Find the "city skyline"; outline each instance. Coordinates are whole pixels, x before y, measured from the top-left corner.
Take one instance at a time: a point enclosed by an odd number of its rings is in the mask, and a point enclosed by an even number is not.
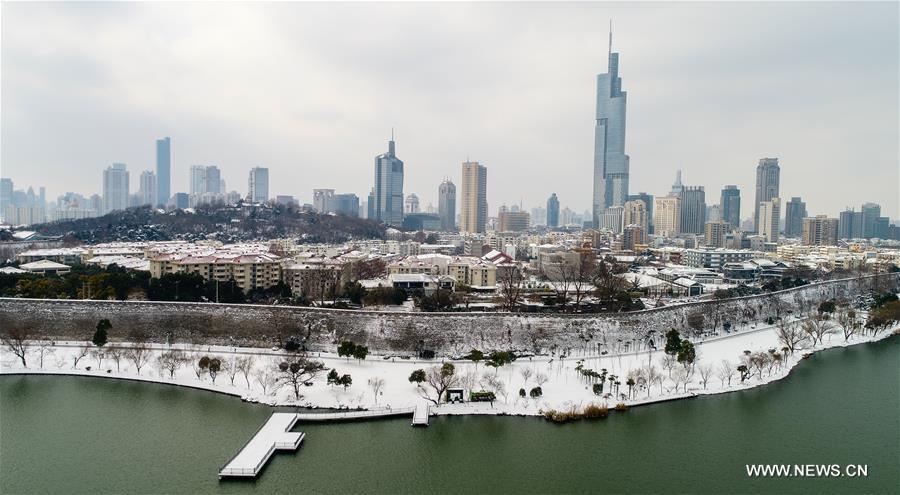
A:
[[[445,175],[459,182],[458,165],[467,154],[487,165],[498,177],[513,175],[526,163],[540,168],[529,181],[493,181],[487,197],[493,212],[500,203],[541,205],[550,191],[556,191],[561,202],[579,212],[590,209],[591,137],[596,75],[604,70],[608,17],[615,17],[615,48],[622,53],[630,91],[628,152],[632,162],[630,190],[663,195],[670,172],[681,167],[710,192],[734,183],[747,195],[754,189],[754,163],[766,155],[781,159],[781,196],[803,196],[810,214],[835,216],[847,206],[872,201],[882,204],[886,216],[897,218],[896,28],[883,22],[898,10],[895,5],[803,7],[778,5],[766,7],[783,13],[772,27],[774,40],[758,40],[735,19],[763,13],[748,4],[725,10],[705,5],[703,21],[717,23],[706,35],[717,43],[702,43],[688,36],[663,43],[664,33],[647,37],[649,27],[662,28],[664,15],[686,20],[694,10],[688,6],[668,6],[642,18],[630,7],[612,4],[571,6],[547,12],[541,5],[413,7],[402,22],[406,25],[420,18],[432,23],[435,12],[479,12],[489,16],[507,13],[529,25],[544,13],[556,20],[579,18],[568,34],[541,50],[522,50],[530,41],[509,32],[510,40],[478,45],[490,54],[509,54],[496,70],[457,79],[448,98],[467,112],[467,121],[441,101],[428,100],[429,117],[411,106],[446,84],[429,77],[430,70],[459,68],[474,45],[442,46],[429,70],[414,72],[402,93],[391,87],[397,75],[380,72],[364,82],[365,102],[345,92],[347,83],[331,70],[321,77],[343,82],[325,95],[339,118],[308,102],[292,109],[303,116],[289,122],[281,111],[267,127],[242,105],[236,105],[243,124],[207,106],[227,102],[222,93],[256,87],[257,80],[217,86],[186,114],[160,99],[176,86],[160,83],[157,90],[133,78],[168,61],[146,52],[136,68],[120,52],[140,41],[124,34],[120,50],[99,51],[71,29],[85,21],[95,30],[122,34],[113,27],[120,13],[139,12],[147,20],[177,9],[191,19],[205,13],[229,22],[248,12],[256,22],[247,28],[264,47],[275,41],[261,27],[285,28],[275,13],[296,24],[301,14],[326,19],[348,11],[343,6],[204,6],[65,5],[54,8],[19,4],[3,7],[4,94],[2,172],[20,187],[45,185],[50,199],[71,191],[88,195],[101,192],[100,172],[113,163],[127,163],[133,182],[140,172],[155,169],[154,139],[172,136],[172,192],[185,191],[190,165],[217,164],[229,188],[240,191],[251,166],[267,166],[276,178],[270,195],[290,194],[307,203],[312,187],[338,187],[364,198],[371,187],[366,171],[393,124],[408,167],[404,190],[419,194],[423,204],[437,203],[436,186]],[[356,70],[360,46],[324,46],[311,66],[318,66],[333,50],[348,57],[336,61],[342,70]],[[392,39],[377,41],[378,60],[386,47],[396,48],[388,61],[405,66],[415,54]],[[444,42],[467,28],[452,20],[432,33],[423,33],[423,43]],[[23,31],[38,14],[61,33],[40,40]],[[73,73],[74,85],[52,96],[51,76],[64,69]],[[842,114],[854,125],[837,133],[825,115]],[[519,75],[526,64],[538,64],[553,76],[529,74],[525,85]],[[219,49],[198,45],[196,55],[213,62],[224,55]],[[835,36],[835,32],[851,32],[866,24],[867,40]],[[787,34],[791,23],[810,15],[818,22]],[[84,94],[90,76],[111,94]],[[803,55],[802,72],[787,74],[789,58]],[[827,168],[829,180],[810,187],[808,177]],[[26,67],[15,63],[35,50],[45,53]],[[839,101],[823,100],[825,89],[847,95]],[[696,98],[690,114],[678,100]],[[109,75],[122,63],[126,69],[118,80]],[[497,96],[503,84],[515,91],[510,96]],[[74,126],[74,115],[88,119],[89,125]],[[79,113],[86,103],[98,105],[95,112]],[[74,37],[70,46],[61,46],[62,34]],[[553,162],[552,175],[541,170],[543,162]],[[203,63],[200,80],[213,76]],[[298,167],[296,163],[325,163],[320,167]],[[690,123],[673,120],[677,115],[690,116]],[[164,40],[181,39],[176,29]],[[148,26],[127,24],[141,33]],[[260,130],[237,132],[250,124]],[[734,88],[733,78],[749,81]],[[474,116],[491,125],[468,122]],[[281,88],[270,88],[275,95],[286,95]],[[263,60],[264,74],[274,68]],[[267,96],[251,92],[268,104]]]

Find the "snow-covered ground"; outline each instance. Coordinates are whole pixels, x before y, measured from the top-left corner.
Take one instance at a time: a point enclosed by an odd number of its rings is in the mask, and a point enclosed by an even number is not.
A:
[[[818,345],[802,344],[800,349],[784,357],[782,362],[758,371],[742,383],[736,370],[730,378],[720,372],[724,362],[734,371],[747,351],[756,352],[782,348],[773,327],[763,325],[749,331],[718,336],[696,344],[696,361],[690,372],[677,362],[670,368],[663,366],[664,352],[637,351],[613,355],[563,358],[548,356],[521,358],[501,368],[489,368],[482,362],[452,361],[463,388],[470,390],[493,390],[498,398],[494,403],[443,404],[431,410],[438,414],[504,414],[537,415],[549,409],[576,410],[589,404],[605,405],[611,408],[619,403],[630,405],[750,388],[782,378],[808,353],[828,348],[881,340],[900,330],[896,328],[858,335],[845,340],[839,326]],[[276,405],[297,405],[327,408],[396,408],[413,406],[425,396],[434,397],[433,391],[424,383],[418,386],[407,379],[414,370],[441,366],[442,360],[408,360],[371,355],[361,362],[326,353],[312,353],[307,357],[323,362],[326,368],[307,386],[300,386],[302,397],[295,402],[291,386],[274,387],[270,381],[277,373],[277,364],[289,357],[282,351],[269,349],[179,345],[152,345],[149,358],[139,372],[131,359],[122,356],[118,365],[108,355],[98,362],[96,354],[89,353],[75,364],[75,357],[83,353],[85,342],[55,342],[53,346],[44,347],[43,367],[40,363],[40,346],[32,342],[27,357],[28,368],[23,368],[18,357],[5,347],[0,353],[0,374],[28,373],[80,375],[140,380],[199,388],[239,396],[247,400]],[[194,366],[202,356],[216,357],[228,364],[247,358],[253,363],[248,373],[236,372],[233,382],[226,370],[220,371],[214,383],[207,372],[197,376]],[[620,384],[616,393],[610,394],[610,379],[606,381],[602,395],[596,395],[590,382],[577,369],[579,362],[583,368],[618,376]],[[158,355],[173,349],[181,350],[191,360],[178,367],[172,379],[157,360]],[[326,384],[328,369],[336,369],[340,375],[351,374],[353,384],[346,388]],[[626,377],[643,369],[644,380],[637,379],[630,395]],[[645,385],[648,365],[661,377]],[[540,384],[544,395],[535,399],[528,396],[527,392]],[[378,378],[384,381],[377,397],[371,384]],[[706,385],[702,377],[707,367],[711,368]],[[526,390],[526,397],[520,397],[519,389]]]

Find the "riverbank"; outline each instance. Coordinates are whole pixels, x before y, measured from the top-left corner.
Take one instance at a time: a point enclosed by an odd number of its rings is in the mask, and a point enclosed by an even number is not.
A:
[[[696,343],[697,358],[693,367],[686,369],[679,364],[666,366],[662,351],[644,351],[612,355],[583,357],[577,361],[546,356],[519,359],[498,369],[469,361],[411,360],[371,356],[359,361],[327,353],[314,353],[309,356],[342,375],[349,374],[353,383],[347,387],[327,385],[324,372],[300,389],[302,398],[295,400],[292,388],[274,384],[277,364],[289,356],[271,349],[178,345],[153,345],[138,372],[134,362],[123,356],[117,364],[108,354],[102,357],[83,343],[58,342],[44,350],[43,367],[39,363],[38,346],[34,345],[27,359],[29,367],[23,368],[17,357],[5,349],[0,354],[0,374],[35,374],[87,376],[152,382],[211,391],[239,397],[246,401],[278,406],[298,406],[307,408],[352,409],[405,408],[436,396],[426,384],[417,385],[408,380],[412,372],[451,362],[456,367],[457,386],[468,391],[488,390],[496,394],[495,402],[469,402],[441,405],[431,409],[437,415],[510,415],[537,416],[548,410],[577,411],[591,404],[613,409],[618,404],[632,407],[708,394],[717,394],[757,387],[786,377],[806,355],[826,349],[877,341],[898,332],[897,328],[845,338],[839,333],[826,335],[821,344],[802,348],[756,370],[745,380],[740,380],[736,369],[746,354],[781,349],[774,327],[762,327],[745,332],[725,335]],[[242,358],[251,361],[247,372],[221,370],[215,378],[193,366],[202,356],[215,357],[230,365]],[[161,354],[171,350],[181,351],[189,360],[169,374],[158,360]],[[586,378],[578,369],[607,370],[607,378],[599,395],[593,389],[598,380]],[[539,386],[543,394],[532,399],[530,391]],[[628,387],[628,377],[635,378],[634,386]],[[730,376],[723,370],[725,361],[731,372]]]

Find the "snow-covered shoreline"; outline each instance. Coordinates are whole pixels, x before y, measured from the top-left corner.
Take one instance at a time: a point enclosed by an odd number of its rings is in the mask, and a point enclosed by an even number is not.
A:
[[[0,352],[0,375],[57,375],[121,379],[179,386],[231,395],[246,401],[278,406],[336,409],[368,409],[409,407],[422,400],[428,388],[410,383],[408,377],[412,371],[442,365],[442,360],[424,361],[402,360],[371,356],[361,361],[350,360],[327,353],[312,354],[309,358],[322,361],[326,368],[353,376],[353,385],[346,388],[326,385],[324,372],[314,379],[312,386],[301,387],[301,400],[295,401],[291,387],[262,391],[264,378],[254,375],[274,366],[287,354],[269,349],[179,345],[153,345],[150,358],[138,374],[124,357],[117,366],[108,356],[98,363],[95,353],[80,358],[77,367],[72,363],[84,347],[83,343],[59,342],[46,350],[43,368],[39,368],[36,345],[27,357],[29,368],[22,368],[19,359],[6,349]],[[800,349],[786,357],[778,367],[770,367],[765,376],[763,370],[742,384],[735,374],[728,385],[725,377],[708,376],[705,388],[697,366],[718,365],[724,358],[735,368],[745,350],[754,352],[780,348],[774,327],[764,327],[742,333],[724,335],[696,343],[697,363],[689,377],[671,378],[673,370],[678,375],[681,365],[676,365],[667,373],[660,368],[660,381],[626,394],[625,376],[631,371],[651,365],[657,368],[663,355],[662,351],[639,351],[625,354],[580,358],[582,368],[603,369],[618,377],[620,394],[609,398],[609,381],[605,383],[604,394],[594,395],[591,381],[586,381],[577,370],[576,362],[545,356],[519,359],[496,370],[470,361],[452,361],[468,390],[480,390],[489,378],[501,384],[494,403],[465,402],[432,407],[432,413],[440,415],[490,415],[539,416],[546,410],[579,410],[588,405],[598,405],[612,409],[619,403],[632,407],[758,387],[785,378],[805,356],[822,350],[879,341],[900,333],[899,327],[883,330],[877,334],[855,335],[846,341],[840,333],[829,335],[821,344]],[[237,371],[232,382],[228,372],[220,371],[214,384],[208,374],[198,376],[189,363],[177,369],[171,379],[157,364],[156,357],[174,348],[195,360],[202,356],[218,357],[224,361],[245,357],[254,361],[253,371],[245,376]],[[543,397],[535,399],[528,397],[527,391],[538,385],[540,376]],[[385,381],[376,398],[370,383],[377,378]],[[526,397],[519,397],[519,389],[526,390]]]

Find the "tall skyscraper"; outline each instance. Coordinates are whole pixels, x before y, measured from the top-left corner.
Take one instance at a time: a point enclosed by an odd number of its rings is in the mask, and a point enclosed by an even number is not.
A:
[[[608,72],[597,76],[597,92],[593,192],[593,223],[595,227],[599,225],[600,216],[605,208],[623,205],[628,195],[629,169],[629,157],[625,153],[626,107],[627,92],[622,91],[622,83],[619,74],[619,54],[611,51],[612,41],[612,33],[610,29],[609,39]]]
[[[158,184],[158,177],[153,171],[143,171],[139,178],[139,186],[138,197],[140,205],[145,205],[158,206],[158,196],[157,192]]]
[[[791,200],[785,203],[785,217],[784,234],[788,237],[799,237],[802,235],[803,223],[803,219],[807,217],[806,203],[802,201],[800,197],[792,197]]]
[[[721,192],[720,207],[721,218],[726,222],[731,229],[740,229],[740,192],[736,185],[726,185]]]
[[[878,204],[869,202],[863,204],[861,209],[862,219],[862,237],[868,239],[876,236],[875,228],[877,220],[881,215],[881,206]]]
[[[320,213],[328,213],[334,211],[334,203],[335,189],[313,189],[313,206],[314,210]]]
[[[840,212],[839,219],[839,239],[858,239],[863,237],[863,212],[856,212],[855,210],[848,207],[845,211]]]
[[[0,219],[5,219],[7,215],[6,211],[12,204],[14,185],[12,180],[8,178],[2,178],[0,181]]]
[[[205,188],[206,167],[199,165],[192,165],[190,168],[190,177],[189,194],[193,195],[206,193]]]
[[[778,242],[779,236],[779,232],[781,204],[780,198],[775,197],[760,204],[759,219],[760,223],[758,233],[766,239],[766,242]]]
[[[635,225],[639,226],[646,232],[648,221],[648,214],[646,206],[643,200],[638,199],[636,200],[627,201],[624,205],[623,216],[623,226]]]
[[[170,137],[156,140],[156,192],[155,205],[165,207],[171,196],[171,141]]]
[[[114,163],[103,172],[103,212],[104,214],[114,210],[123,210],[127,208],[129,199],[129,175],[126,165],[121,163]]]
[[[254,167],[249,171],[248,186],[248,191],[247,200],[253,203],[264,203],[268,201],[269,197],[268,185],[269,183],[269,172],[268,168],[260,167]]]
[[[410,214],[420,213],[420,204],[418,196],[414,193],[410,193],[410,194],[406,196],[405,205],[405,213]]]
[[[221,170],[216,166],[207,166],[205,169],[205,192],[207,193],[220,194],[225,192],[224,182],[221,178]]]
[[[759,216],[761,203],[772,199],[779,196],[780,174],[780,169],[777,158],[763,158],[759,160],[756,172],[756,189],[754,219],[754,228],[758,234],[760,229],[761,220]]]
[[[705,192],[703,186],[688,186],[683,188],[681,195],[681,233],[703,234],[706,215]]]
[[[681,198],[677,196],[654,197],[654,217],[653,222],[656,234],[667,237],[671,237],[677,235],[681,232]]]
[[[546,214],[547,222],[547,226],[551,228],[559,227],[559,201],[556,193],[552,193],[547,202]]]
[[[460,211],[461,209],[460,230],[467,233],[484,233],[487,216],[486,183],[487,170],[485,166],[481,165],[477,162],[468,162],[462,162],[462,177]]]
[[[452,231],[456,229],[456,188],[454,184],[449,178],[445,178],[439,186],[439,202],[438,209],[441,220],[441,229],[444,231]]]
[[[375,182],[374,207],[375,219],[391,226],[401,226],[403,218],[404,198],[403,190],[404,172],[404,164],[395,154],[395,143],[392,134],[387,153],[381,154],[375,158]]]
[[[333,197],[333,211],[336,213],[351,217],[359,217],[360,203],[358,196],[352,193],[345,193],[343,194],[335,194]]]

